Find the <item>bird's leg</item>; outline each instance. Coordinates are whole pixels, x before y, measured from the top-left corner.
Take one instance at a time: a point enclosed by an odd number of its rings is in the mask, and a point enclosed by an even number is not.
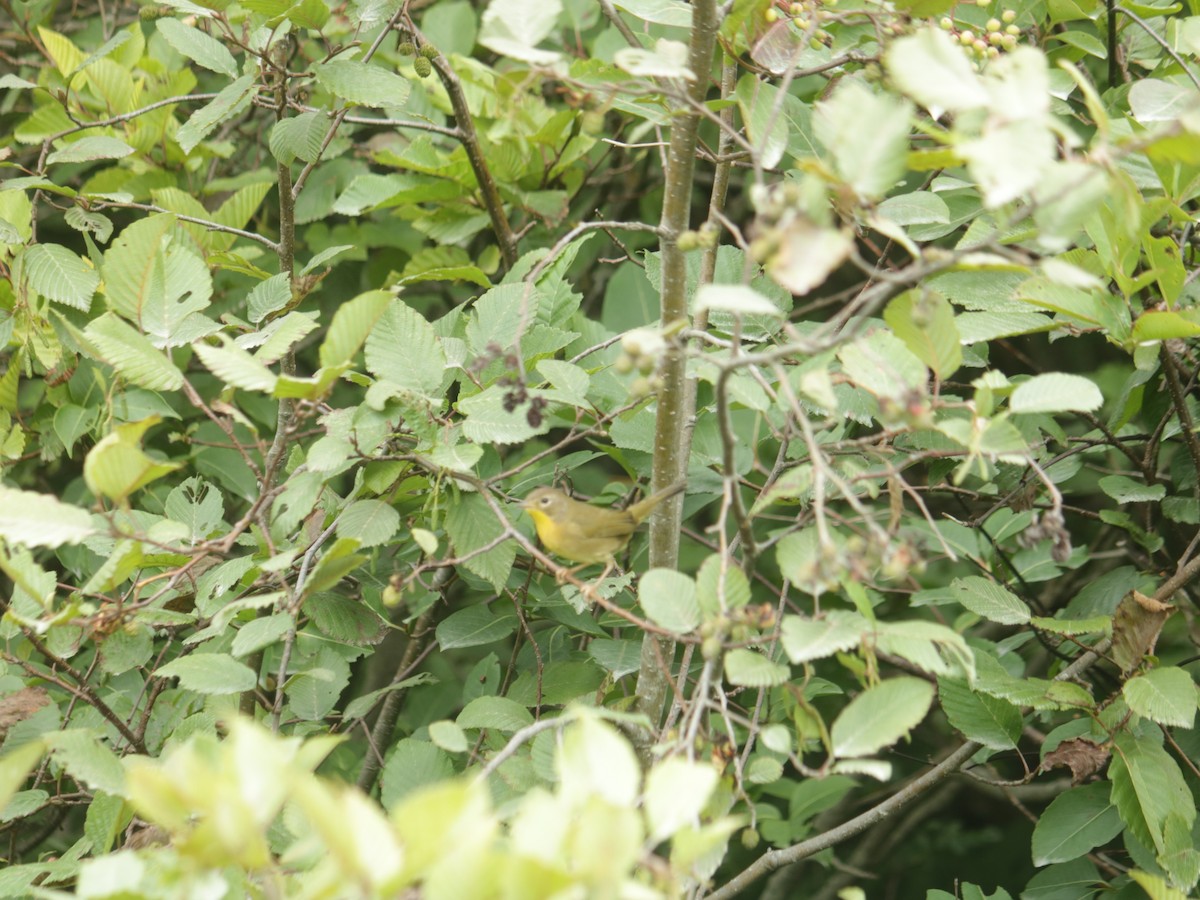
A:
[[[615,560],[611,555],[606,562],[605,567],[599,577],[593,582],[588,585],[580,592],[594,602],[598,599],[597,590],[603,581],[616,566]]]

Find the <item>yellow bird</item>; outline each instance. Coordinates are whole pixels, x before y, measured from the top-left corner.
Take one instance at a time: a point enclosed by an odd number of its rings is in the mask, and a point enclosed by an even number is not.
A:
[[[640,523],[645,520],[658,504],[684,490],[687,482],[680,481],[622,510],[599,507],[573,499],[561,490],[548,487],[537,488],[525,497],[521,506],[533,519],[539,539],[545,548],[562,558],[584,565],[604,563],[606,567],[601,579],[615,566],[614,555],[625,546]]]

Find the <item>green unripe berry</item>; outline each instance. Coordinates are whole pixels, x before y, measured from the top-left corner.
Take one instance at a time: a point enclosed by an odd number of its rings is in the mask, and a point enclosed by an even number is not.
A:
[[[988,49],[988,45],[984,40],[977,38],[973,43],[972,47],[975,53],[979,55],[985,55]]]
[[[431,60],[438,58],[440,54],[436,47],[429,44],[426,44],[421,47],[419,52],[421,56]]]
[[[1016,11],[1012,9],[1007,9],[1002,12],[1001,18],[1004,23],[1009,24],[1013,23],[1016,18]]]
[[[629,390],[630,397],[639,398],[647,396],[651,393],[651,387],[650,380],[644,376],[636,378],[630,385]]]
[[[948,31],[952,31],[954,24],[952,19],[948,17],[943,17],[940,21],[940,26],[943,30]]]
[[[619,374],[627,374],[633,371],[634,367],[634,359],[625,353],[623,353],[615,360],[614,367]]]
[[[997,32],[993,32],[988,34],[988,43],[994,48],[1002,44],[1005,36]]]
[[[752,850],[756,848],[760,841],[760,836],[757,830],[753,828],[746,828],[741,833],[741,842],[744,848],[748,850]]]
[[[1013,24],[1009,24],[1005,29],[1006,33],[1015,37],[1020,34],[1020,28]]]
[[[1002,41],[1002,48],[1008,51],[1015,49],[1017,42],[1015,37],[1011,35],[1005,35]]]
[[[1002,26],[1001,21],[995,18],[990,18],[986,24],[986,28],[989,33],[999,32]]]
[[[415,72],[419,77],[424,78],[428,77],[432,72],[432,65],[429,59],[423,56],[419,56],[414,59],[413,63]]]
[[[397,48],[398,53],[402,56],[409,57],[416,55],[416,46],[412,41],[407,40],[400,43]]]
[[[775,23],[778,19],[778,11],[773,7],[769,7],[764,13],[764,18],[767,23]]]
[[[677,246],[680,251],[687,252],[698,249],[700,245],[699,235],[694,231],[688,230],[680,234],[677,240]]]
[[[995,59],[999,57],[1000,53],[999,48],[992,46],[987,48],[987,54],[989,59]]]
[[[973,33],[969,30],[965,30],[959,34],[959,41],[961,45],[966,46],[972,44],[975,38]]]
[[[701,643],[701,655],[706,660],[713,660],[719,658],[722,652],[722,642],[716,635],[703,640]]]

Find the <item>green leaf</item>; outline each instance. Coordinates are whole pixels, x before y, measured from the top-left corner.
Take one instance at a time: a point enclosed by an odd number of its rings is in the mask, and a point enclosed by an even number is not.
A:
[[[386,809],[393,810],[399,801],[419,788],[446,780],[454,774],[453,764],[445,753],[430,742],[405,737],[392,748],[380,773],[380,801]]]
[[[85,312],[90,308],[92,297],[100,283],[100,276],[94,267],[66,248],[55,244],[36,244],[27,248],[22,258],[25,276],[30,287],[42,296]]]
[[[776,112],[775,103],[778,88],[747,73],[739,79],[735,94],[742,118],[746,125],[747,137],[754,148],[758,159],[764,167],[773,167],[779,163],[788,145],[789,127],[787,119]]]
[[[1066,862],[1078,858],[1103,845],[1120,833],[1123,827],[1119,813],[1110,801],[1110,786],[1102,781],[1068,790],[1054,799],[1042,813],[1035,826],[1032,838],[1033,864],[1039,867],[1054,863]]]
[[[705,616],[714,616],[722,611],[738,609],[748,604],[751,598],[751,588],[745,572],[730,559],[713,553],[701,565],[696,577],[697,601]]]
[[[648,619],[661,627],[679,635],[689,634],[699,626],[701,619],[700,608],[696,598],[696,585],[692,578],[672,569],[652,568],[643,575],[638,586],[638,600]]]
[[[862,692],[845,707],[834,722],[830,733],[835,757],[860,757],[867,756],[898,741],[923,720],[934,698],[934,689],[929,683],[917,678],[904,676],[887,680]]]
[[[845,80],[840,82],[829,99],[817,103],[813,123],[816,136],[828,152],[827,158],[839,176],[863,199],[877,199],[887,194],[904,175],[906,168],[906,155],[913,111],[909,104],[890,94],[873,92],[862,80]],[[871,122],[870,130],[862,128],[864,122]]]
[[[476,604],[451,614],[437,625],[436,634],[439,645],[443,650],[458,649],[489,644],[505,639],[516,630],[518,623],[514,614],[495,615],[486,605]]]
[[[1007,701],[973,690],[965,680],[953,678],[941,678],[939,682],[939,695],[942,708],[951,724],[967,738],[992,749],[1006,750],[1015,748],[1022,734],[1023,720],[1019,709]]]
[[[1049,373],[1035,376],[1018,384],[1009,401],[1010,410],[1015,413],[1036,413],[1078,411],[1088,412],[1098,409],[1103,403],[1103,396],[1094,382],[1086,377],[1061,373]]]
[[[215,38],[174,18],[165,17],[158,20],[156,27],[165,40],[178,52],[206,69],[235,78],[239,75],[236,61],[225,45]]]
[[[125,775],[120,759],[92,730],[80,728],[48,733],[44,738],[51,754],[72,777],[91,788],[120,796],[126,796]]]
[[[1130,678],[1122,687],[1122,693],[1131,710],[1135,713],[1160,724],[1192,729],[1197,709],[1197,685],[1185,670],[1175,667],[1155,668],[1144,674]]]
[[[240,77],[221,90],[211,102],[194,113],[178,131],[175,137],[184,153],[190,154],[201,141],[218,125],[240,114],[248,109],[256,89],[256,83],[254,74],[247,74]]]
[[[1150,311],[1139,316],[1133,325],[1131,340],[1137,343],[1192,337],[1200,334],[1200,324],[1178,312]]]
[[[954,43],[948,34],[928,26],[907,37],[903,37],[892,42],[885,59],[886,68],[898,88],[928,109],[961,112],[987,105],[988,94],[979,76],[974,70],[962,48]]]
[[[961,366],[963,357],[960,337],[951,305],[942,295],[935,292],[910,292],[901,295],[890,302],[884,312],[884,319],[892,330],[914,354],[941,379],[945,379]]]
[[[432,326],[414,310],[399,300],[393,300],[384,313],[376,319],[366,338],[366,363],[368,371],[391,384],[426,395],[434,395],[441,386],[446,359],[440,342]],[[357,313],[360,324],[374,314],[376,299],[359,301],[364,305]]]
[[[951,585],[954,598],[966,608],[991,621],[1007,625],[1026,624],[1030,619],[1029,608],[1022,600],[1003,587],[979,575],[955,579]]]
[[[536,45],[552,33],[562,9],[561,0],[491,0],[482,16],[478,40],[480,44],[502,55],[537,65],[550,65],[558,61],[560,53],[536,49]]]
[[[870,623],[859,614],[843,610],[828,610],[818,619],[808,619],[793,615],[784,616],[781,628],[781,643],[791,662],[802,663],[831,656],[858,646],[870,629]]]
[[[0,757],[0,809],[4,809],[25,782],[28,775],[39,762],[46,750],[44,739],[34,740],[10,750]]]
[[[725,678],[731,684],[740,686],[759,687],[772,687],[786,683],[792,674],[787,666],[772,661],[760,652],[746,648],[735,648],[726,653],[724,659]]]
[[[405,78],[380,66],[349,59],[336,59],[314,66],[313,70],[317,83],[336,96],[355,104],[371,107],[403,106],[409,96],[410,82]]]
[[[484,552],[478,552],[503,534],[505,527],[496,517],[482,497],[477,494],[463,494],[450,508],[446,521],[446,528],[457,556],[464,557],[462,566],[487,581],[498,590],[504,585],[512,568],[516,553],[516,542],[507,540]]]
[[[356,646],[377,644],[384,635],[387,626],[373,610],[363,602],[333,593],[317,593],[306,598],[303,603],[303,611],[321,633],[340,643]]]
[[[386,291],[370,291],[340,305],[334,314],[320,349],[320,360],[322,367],[334,367],[350,363],[387,309],[393,298]]]
[[[1162,500],[1166,494],[1166,486],[1161,484],[1149,485],[1126,476],[1114,475],[1101,478],[1098,483],[1103,492],[1121,504],[1140,502],[1156,502]]]
[[[838,353],[846,375],[858,385],[878,397],[886,397],[899,401],[912,391],[924,392],[927,379],[926,366],[895,334],[881,329],[842,348]]]
[[[1196,816],[1196,807],[1179,767],[1169,753],[1151,736],[1134,736],[1125,732],[1118,732],[1108,773],[1112,787],[1111,798],[1126,826],[1137,840],[1161,854],[1167,851],[1166,830],[1168,819],[1178,817],[1190,827]]]
[[[509,733],[514,732],[533,723],[533,717],[525,707],[505,697],[493,696],[477,697],[468,703],[455,720],[459,727],[465,729],[488,729]]]
[[[281,612],[254,619],[238,628],[230,649],[232,656],[242,658],[254,653],[282,640],[295,624],[294,618],[286,613]]]
[[[80,543],[94,533],[90,515],[85,510],[63,503],[52,495],[20,490],[0,485],[0,537],[16,546],[56,548],[64,544]]]
[[[328,117],[315,112],[306,112],[295,116],[279,120],[272,127],[267,142],[272,155],[280,162],[287,164],[298,158],[304,162],[315,163],[320,157],[324,144],[324,140],[330,126]]]
[[[399,513],[390,505],[378,500],[360,500],[354,502],[342,512],[337,521],[337,534],[341,537],[356,537],[362,547],[370,547],[382,545],[389,542],[399,527],[400,521]]]
[[[176,659],[156,670],[155,677],[178,678],[181,687],[204,694],[221,695],[240,693],[254,689],[258,679],[254,671],[228,654],[222,653],[195,653]]]
[[[877,212],[886,219],[903,226],[925,224],[950,224],[950,211],[945,201],[937,194],[927,191],[914,191],[889,197],[878,205]]]
[[[99,352],[101,359],[110,365],[126,380],[148,390],[159,391],[177,391],[183,386],[183,374],[165,353],[158,349],[140,332],[111,312],[100,316],[89,323],[84,334]]]
[[[91,136],[69,143],[47,156],[47,164],[87,162],[102,159],[120,159],[134,153],[135,149],[119,139],[106,136]]]
[[[719,781],[718,771],[710,764],[689,761],[677,756],[660,760],[647,775],[643,799],[643,806],[652,843],[659,843],[699,819]]]
[[[111,310],[138,326],[157,347],[181,346],[217,330],[220,326],[197,313],[209,305],[212,293],[212,277],[206,264],[195,251],[193,239],[180,227],[173,215],[154,215],[136,222],[121,232],[105,255],[103,269],[104,289]]]
[[[249,353],[235,346],[225,334],[219,336],[222,343],[220,347],[203,342],[197,342],[193,344],[194,351],[204,365],[227,385],[251,391],[270,393],[274,390],[277,383],[277,376]]]
[[[84,477],[89,488],[95,494],[120,502],[142,487],[180,468],[181,463],[165,463],[154,460],[141,449],[141,439],[147,429],[158,423],[159,416],[152,416],[141,421],[118,426],[95,445],[86,456],[84,463]]]

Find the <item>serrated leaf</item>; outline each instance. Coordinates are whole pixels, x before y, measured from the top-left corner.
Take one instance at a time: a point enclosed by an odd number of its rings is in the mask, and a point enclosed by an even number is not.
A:
[[[102,361],[111,365],[125,380],[151,391],[178,391],[183,385],[183,373],[164,352],[158,349],[139,331],[109,311],[90,322],[84,334],[100,353]]]
[[[340,514],[337,523],[337,534],[341,537],[353,537],[358,539],[362,547],[378,546],[390,541],[400,525],[400,515],[393,506],[378,500],[369,499],[355,501]]]
[[[867,756],[898,741],[925,718],[934,697],[934,689],[928,682],[912,677],[899,677],[884,681],[862,692],[845,707],[834,722],[830,734],[833,752],[836,757],[858,757]]]
[[[257,681],[257,676],[249,667],[225,653],[196,653],[178,658],[156,670],[155,677],[178,678],[181,687],[204,694],[221,695],[239,693],[253,689]]]
[[[317,83],[336,96],[353,103],[370,107],[403,106],[409,96],[410,82],[405,78],[380,66],[349,59],[336,59],[317,65],[312,69]]]
[[[1015,748],[1021,736],[1023,724],[1023,719],[1019,710],[1009,702],[973,690],[964,679],[942,678],[939,682],[939,698],[943,709],[952,726],[969,739],[992,749],[1005,750]]]
[[[46,157],[47,164],[68,163],[76,163],[104,159],[120,159],[134,153],[135,149],[119,139],[106,136],[91,136],[66,144]]]
[[[210,35],[173,18],[165,17],[158,20],[156,27],[165,40],[178,52],[206,69],[235,78],[238,74],[237,64],[233,56],[223,43]]]
[[[941,379],[947,378],[961,366],[963,357],[960,337],[951,305],[943,296],[935,292],[918,293],[909,291],[892,300],[884,311],[885,321],[910,350]]]
[[[843,610],[826,611],[820,619],[808,619],[793,615],[784,616],[781,628],[781,643],[790,660],[794,663],[802,663],[831,656],[837,653],[847,651],[857,646],[870,629],[870,624],[859,614]]]
[[[724,659],[725,678],[731,684],[740,686],[759,687],[771,687],[786,683],[790,679],[791,672],[787,666],[774,662],[759,652],[746,648],[734,648],[726,653]]]
[[[1036,413],[1078,411],[1088,412],[1098,409],[1103,403],[1103,395],[1093,381],[1082,376],[1059,373],[1049,373],[1035,376],[1019,384],[1010,396],[1009,407],[1013,413]]]
[[[464,494],[449,510],[446,521],[446,529],[458,557],[465,557],[461,565],[469,571],[483,578],[499,590],[507,580],[515,559],[516,545],[512,540],[507,540],[484,552],[477,552],[500,536],[505,529],[479,494]]]
[[[216,126],[248,109],[256,88],[255,75],[243,75],[222,89],[212,101],[192,114],[186,123],[178,129],[175,137],[184,153],[190,153]]]
[[[1105,844],[1119,833],[1123,827],[1119,813],[1110,800],[1110,786],[1103,781],[1074,788],[1059,795],[1041,814],[1034,828],[1032,839],[1033,864],[1038,867],[1076,859]]]
[[[27,249],[23,256],[25,277],[29,285],[39,294],[47,298],[85,312],[90,308],[92,297],[100,283],[100,276],[94,267],[66,248],[55,244],[35,244]]]
[[[656,624],[676,634],[683,635],[690,633],[700,624],[700,608],[696,598],[696,583],[688,576],[671,569],[653,568],[643,575],[638,586],[638,600],[647,617]]]
[[[455,720],[459,727],[465,729],[487,729],[510,733],[533,723],[533,717],[525,707],[505,697],[495,696],[483,696],[470,701]]]
[[[90,515],[85,510],[63,503],[52,495],[20,490],[0,485],[0,537],[16,546],[57,548],[62,545],[79,543],[94,533]]]
[[[1192,729],[1197,709],[1197,685],[1185,670],[1175,667],[1154,668],[1142,675],[1132,677],[1122,686],[1122,693],[1130,709],[1135,713],[1160,724]]]
[[[275,388],[278,376],[249,353],[238,348],[225,334],[219,336],[223,345],[219,347],[203,342],[196,342],[193,346],[194,351],[204,365],[227,385],[256,392],[271,393]]]
[[[1029,608],[1025,603],[1005,588],[979,576],[970,576],[956,579],[950,584],[954,598],[966,608],[991,621],[1007,625],[1026,624],[1030,619]]]

